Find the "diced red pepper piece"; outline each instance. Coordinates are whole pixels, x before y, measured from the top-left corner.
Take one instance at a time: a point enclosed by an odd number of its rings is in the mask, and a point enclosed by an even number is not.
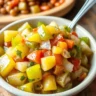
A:
[[[81,60],[77,58],[70,58],[69,61],[74,65],[73,70],[74,71],[76,71],[80,68]]]
[[[63,35],[64,34],[59,34],[53,39],[51,39],[51,44],[52,46],[56,46],[59,40],[60,41],[65,41]]]
[[[67,39],[65,40],[68,46],[68,48],[71,48],[69,49],[73,48],[74,44],[74,41],[69,39]]]
[[[77,33],[73,31],[71,34],[77,37],[78,37]]]
[[[63,58],[61,54],[54,54],[54,55],[56,59],[56,65],[62,65],[63,63]]]
[[[34,62],[41,64],[39,63],[41,63],[41,59],[43,56],[42,50],[38,50],[34,51],[27,56],[28,59],[33,61]]]

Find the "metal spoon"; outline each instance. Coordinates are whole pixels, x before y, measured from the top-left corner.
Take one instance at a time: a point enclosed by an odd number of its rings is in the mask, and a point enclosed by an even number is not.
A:
[[[70,29],[72,30],[75,26],[77,23],[86,12],[96,3],[96,0],[86,0],[84,4],[80,10],[72,21],[69,26]]]

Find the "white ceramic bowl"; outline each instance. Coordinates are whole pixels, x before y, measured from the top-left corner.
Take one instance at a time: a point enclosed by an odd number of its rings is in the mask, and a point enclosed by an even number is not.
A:
[[[94,52],[93,55],[91,62],[91,68],[89,73],[85,80],[81,83],[75,87],[71,89],[64,92],[52,94],[45,94],[47,95],[43,94],[37,94],[25,92],[18,89],[14,87],[9,84],[1,77],[0,78],[0,85],[10,92],[18,96],[71,96],[76,94],[81,91],[85,88],[91,83],[95,76],[96,70],[96,43],[94,39],[87,30],[86,30],[82,27],[78,25],[76,28],[76,31],[80,37],[85,36],[89,37],[90,39],[91,44],[91,48],[93,51]],[[28,22],[33,25],[37,25],[35,24],[39,21],[42,21],[46,23],[50,23],[51,21],[55,21],[58,23],[56,24],[63,25],[68,25],[71,21],[64,19],[56,17],[44,16],[39,16],[37,17],[29,18],[17,21],[12,23],[8,25],[0,31],[0,33],[4,32],[4,30],[9,29],[15,29],[21,26],[23,23]]]

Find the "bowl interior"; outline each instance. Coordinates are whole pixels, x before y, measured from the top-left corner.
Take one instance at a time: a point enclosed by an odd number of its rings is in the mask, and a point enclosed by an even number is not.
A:
[[[96,68],[96,63],[95,65],[96,61],[96,43],[94,39],[89,33],[89,32],[85,30],[85,29],[78,25],[76,28],[76,31],[77,33],[80,37],[85,36],[89,37],[90,39],[91,49],[92,49],[94,53],[91,61],[91,68],[89,73],[86,79],[81,83],[77,86],[67,91],[59,93],[54,94],[50,94],[50,95],[51,96],[66,96],[73,95],[81,91],[82,90],[91,83],[92,80],[94,79],[96,71],[95,72]],[[9,29],[16,29],[20,27],[23,23],[28,22],[29,22],[33,27],[36,26],[37,22],[40,21],[45,22],[47,24],[51,22],[52,21],[58,22],[56,23],[59,25],[68,25],[71,21],[64,19],[55,17],[45,16],[38,16],[40,17],[29,18],[17,21],[10,24],[1,30],[0,33],[4,32],[4,30]],[[40,95],[36,94],[38,95],[35,94],[22,91],[15,88],[2,79],[2,77],[0,77],[0,85],[10,92],[19,96],[44,96],[41,94],[42,95],[38,94]],[[49,95],[43,95],[45,96],[49,96]]]

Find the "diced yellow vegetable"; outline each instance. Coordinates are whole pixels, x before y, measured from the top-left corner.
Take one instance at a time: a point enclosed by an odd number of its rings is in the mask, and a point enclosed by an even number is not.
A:
[[[11,42],[12,38],[14,38],[18,33],[18,31],[12,30],[7,30],[5,31],[4,32],[4,42]]]
[[[32,82],[25,84],[19,87],[19,89],[20,89],[27,92],[34,92],[34,88],[32,87],[34,87]]]
[[[14,61],[9,55],[5,54],[1,57],[0,58],[0,74],[4,77],[6,77],[12,70],[15,66],[15,62]]]
[[[1,46],[0,48],[0,56],[4,54],[5,53],[3,48]]]
[[[60,32],[59,28],[53,27],[55,26],[47,25],[46,27],[49,32],[53,35],[54,34],[58,34]]]
[[[45,25],[42,24],[42,25],[38,27],[38,32],[40,36],[41,40],[46,40],[44,41],[51,39],[52,38],[52,34],[49,33]]]
[[[44,91],[48,91],[57,90],[57,88],[55,78],[53,75],[50,75],[46,77],[43,82],[43,89]]]
[[[15,86],[19,86],[23,85],[26,81],[27,77],[25,73],[18,72],[20,73],[16,73],[9,75],[7,79],[8,79],[8,83],[10,83],[10,84]]]
[[[61,48],[57,46],[53,46],[52,48],[52,52],[55,54],[62,54],[63,51],[62,48]]]
[[[30,29],[31,31],[32,28],[28,22],[24,23],[18,30],[20,32],[22,32],[26,29]]]
[[[40,64],[37,64],[31,67],[27,68],[26,72],[28,77],[29,81],[36,82],[41,80],[42,79],[42,75],[40,67]]]
[[[16,46],[18,44],[23,41],[23,39],[21,35],[19,33],[18,35],[15,35],[17,36],[12,39],[12,46]]]
[[[67,49],[67,44],[68,43],[59,41],[57,44],[57,46],[63,49]]]
[[[20,71],[23,72],[25,72],[28,66],[29,62],[25,61],[23,62],[16,62],[16,64],[15,68]]]
[[[29,49],[26,44],[20,43],[13,49],[13,54],[18,57],[23,59],[28,53],[29,51]]]
[[[4,32],[0,33],[0,46],[3,46],[4,42],[4,33],[2,33]]]
[[[27,40],[31,42],[35,42],[40,43],[41,41],[41,39],[38,33],[35,33],[27,37]]]
[[[48,57],[41,58],[41,66],[43,70],[43,71],[47,71],[51,69],[55,66],[56,62],[55,56],[46,56]]]

